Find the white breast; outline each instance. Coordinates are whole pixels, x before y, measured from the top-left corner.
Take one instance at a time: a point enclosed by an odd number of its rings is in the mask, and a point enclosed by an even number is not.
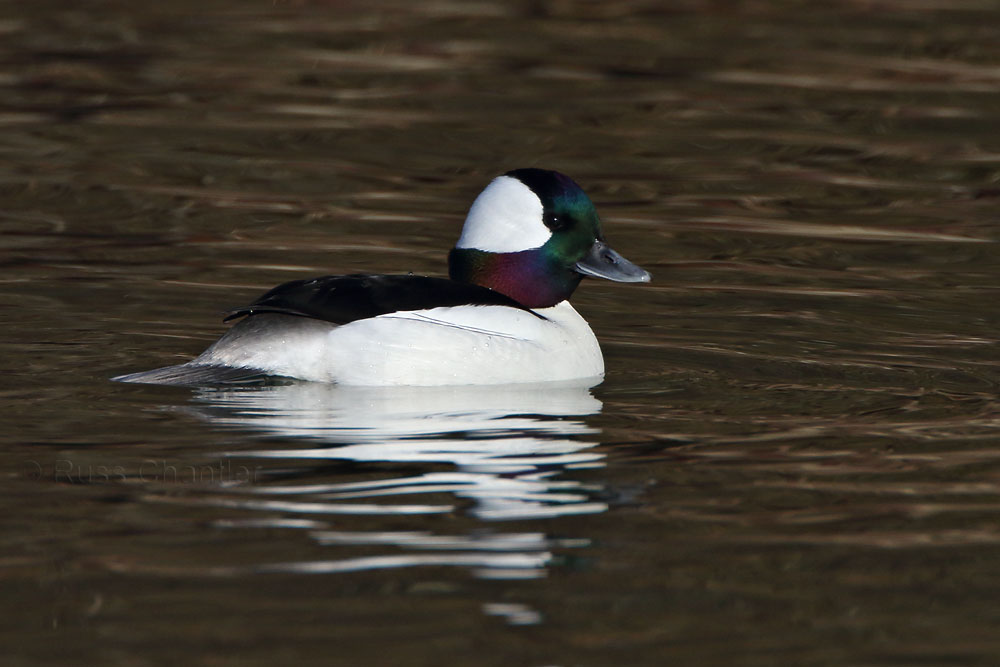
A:
[[[238,324],[193,363],[259,368],[267,372],[308,380],[367,386],[406,385],[472,385],[556,381],[603,377],[604,365],[598,342],[586,322],[567,301],[537,311],[545,320],[525,311],[503,306],[462,306],[389,314],[340,326],[311,319],[280,315],[256,315]]]

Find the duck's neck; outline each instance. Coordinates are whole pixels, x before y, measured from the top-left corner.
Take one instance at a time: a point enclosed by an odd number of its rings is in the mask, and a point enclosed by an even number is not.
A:
[[[543,308],[552,306],[569,298],[582,278],[580,274],[561,265],[542,248],[506,253],[494,253],[468,248],[454,248],[449,255],[449,275],[452,280],[480,285],[509,296],[528,308]]]

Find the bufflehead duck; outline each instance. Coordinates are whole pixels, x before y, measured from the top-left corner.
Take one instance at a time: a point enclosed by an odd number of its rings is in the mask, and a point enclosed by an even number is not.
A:
[[[651,275],[607,246],[593,202],[573,180],[557,172],[531,168],[513,170],[493,180],[472,204],[458,242],[449,255],[449,279],[408,275],[344,275],[292,281],[273,288],[248,306],[232,311],[225,320],[243,318],[196,359],[183,364],[113,378],[124,382],[193,385],[246,381],[268,375],[360,386],[505,384],[592,379],[595,384],[604,376],[604,362],[596,336],[567,300],[585,275],[621,282],[649,282]]]

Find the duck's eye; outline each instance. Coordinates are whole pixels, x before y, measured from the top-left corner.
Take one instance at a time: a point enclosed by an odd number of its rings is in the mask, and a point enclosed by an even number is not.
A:
[[[569,217],[562,214],[551,212],[546,212],[543,217],[543,221],[547,228],[554,232],[558,232],[567,229],[571,224],[571,220]]]

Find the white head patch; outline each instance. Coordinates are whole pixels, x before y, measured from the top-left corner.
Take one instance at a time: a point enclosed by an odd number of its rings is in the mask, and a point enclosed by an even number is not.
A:
[[[472,204],[456,248],[472,248],[490,252],[515,252],[540,247],[553,235],[543,222],[543,205],[538,196],[527,186],[515,178],[508,176],[500,176],[493,180]]]

